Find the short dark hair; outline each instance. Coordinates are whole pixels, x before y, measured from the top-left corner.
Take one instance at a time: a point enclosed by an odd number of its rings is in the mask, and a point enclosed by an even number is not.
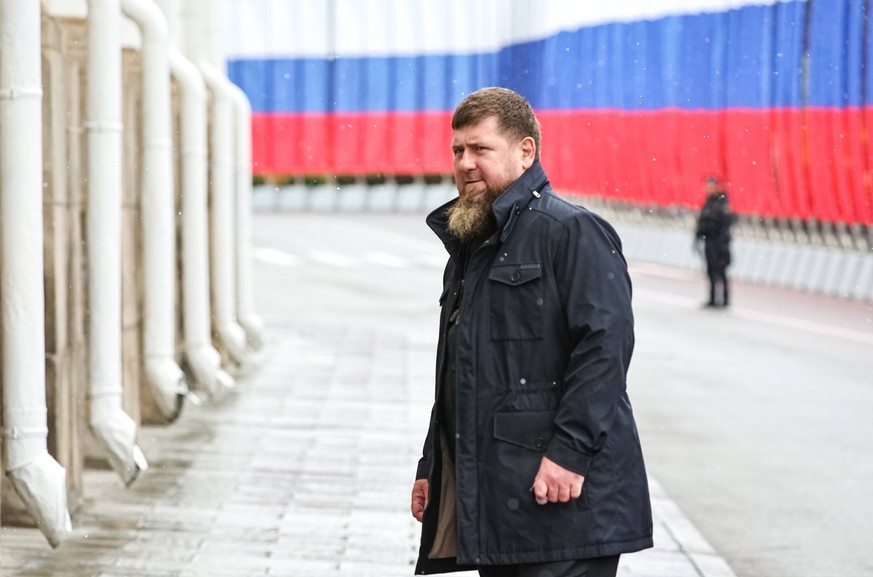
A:
[[[540,124],[529,102],[521,95],[511,90],[500,87],[486,87],[478,90],[466,96],[454,111],[451,125],[453,130],[476,124],[490,117],[496,117],[499,129],[505,134],[519,141],[527,137],[533,137],[536,146],[535,159],[539,160],[540,156],[541,140]]]

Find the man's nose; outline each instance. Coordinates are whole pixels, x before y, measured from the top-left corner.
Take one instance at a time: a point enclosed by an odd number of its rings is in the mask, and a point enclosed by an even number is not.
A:
[[[459,153],[457,160],[457,165],[460,170],[465,171],[469,171],[475,169],[475,161],[473,155],[466,151]]]

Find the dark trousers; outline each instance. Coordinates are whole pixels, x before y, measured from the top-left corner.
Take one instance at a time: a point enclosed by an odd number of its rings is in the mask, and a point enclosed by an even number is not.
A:
[[[726,306],[729,304],[729,286],[725,267],[714,267],[710,266],[707,269],[710,285],[710,296],[708,305],[716,305],[720,304]],[[717,298],[717,292],[721,292],[721,302]]]
[[[500,566],[483,566],[478,568],[481,577],[616,577],[620,555],[614,556],[572,561]]]

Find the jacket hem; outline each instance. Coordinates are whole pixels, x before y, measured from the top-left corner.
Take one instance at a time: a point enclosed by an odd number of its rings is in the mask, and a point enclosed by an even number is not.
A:
[[[584,547],[545,551],[541,550],[525,552],[499,553],[480,553],[479,565],[510,565],[534,563],[542,563],[587,559],[631,553],[653,547],[653,540],[652,535],[635,540]]]
[[[476,566],[472,565],[459,565],[455,557],[450,558],[428,559],[419,561],[415,569],[415,575],[421,575],[447,573],[465,571],[472,571],[476,570]]]

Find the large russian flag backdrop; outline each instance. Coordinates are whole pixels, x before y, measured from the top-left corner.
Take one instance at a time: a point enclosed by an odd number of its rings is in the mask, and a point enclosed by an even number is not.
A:
[[[738,0],[626,0],[610,3],[556,0],[227,0],[226,22],[229,75],[248,95],[253,105],[254,171],[261,174],[414,174],[451,172],[450,112],[465,95],[483,86],[504,85],[528,97],[543,124],[543,162],[557,190],[650,205],[699,206],[703,178],[714,173],[727,179],[736,210],[768,217],[806,218],[853,223],[873,223],[873,152],[868,144],[873,44],[865,0],[794,0],[757,2]]]

